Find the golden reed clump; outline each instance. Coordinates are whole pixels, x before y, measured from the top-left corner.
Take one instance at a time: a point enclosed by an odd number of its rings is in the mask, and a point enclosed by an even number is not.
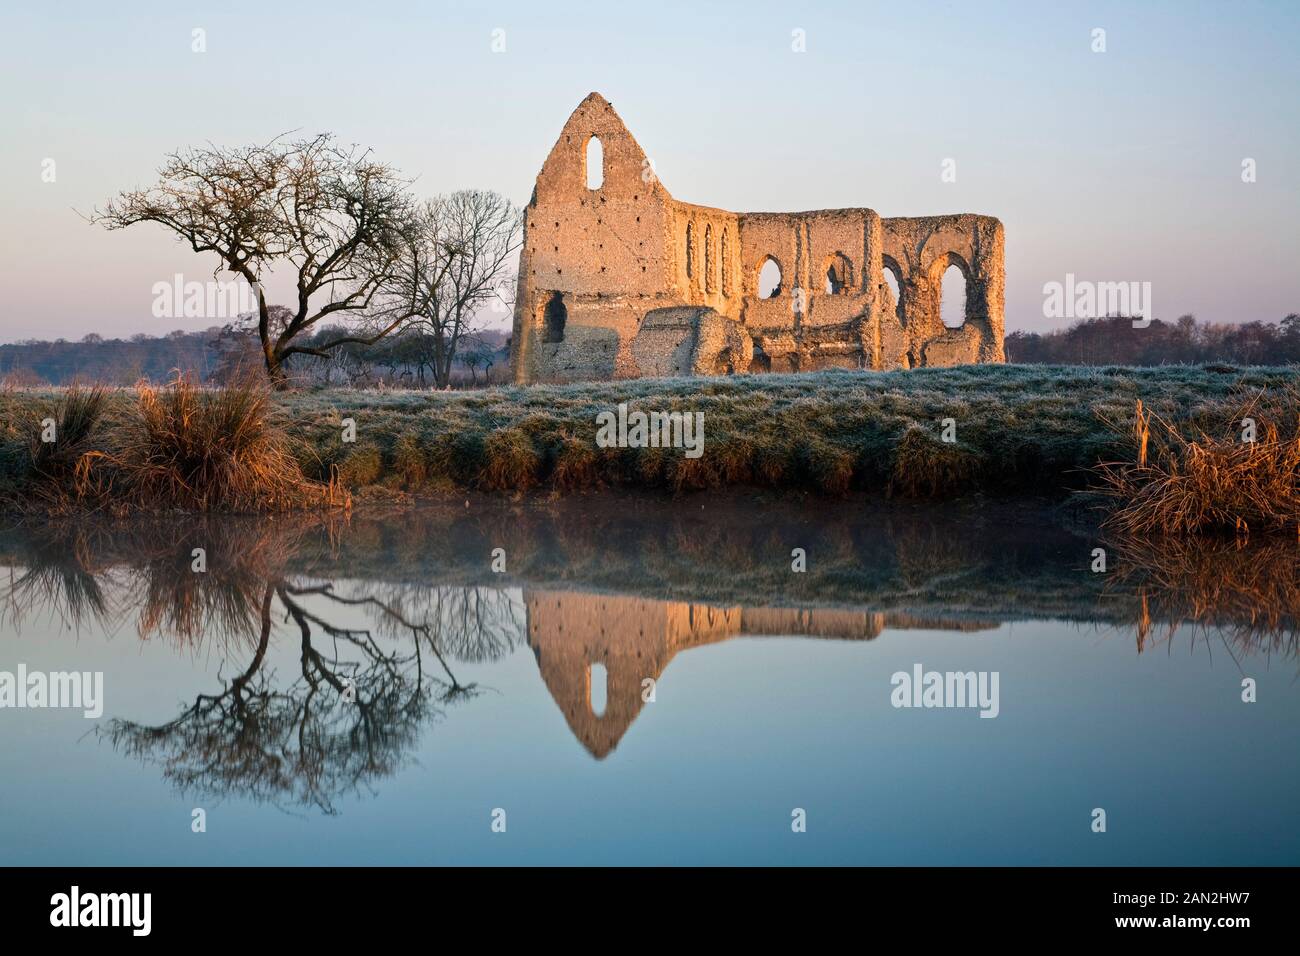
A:
[[[204,389],[179,375],[160,388],[144,383],[137,385],[133,412],[100,428],[105,399],[104,389],[69,389],[60,404],[58,439],[50,451],[34,445],[26,500],[34,510],[63,511],[90,508],[123,511],[259,512],[349,504],[349,499],[333,477],[327,484],[306,479],[282,427],[273,420],[269,388],[249,379],[222,388]]]
[[[1111,529],[1128,535],[1189,534],[1229,530],[1241,535],[1255,531],[1300,533],[1300,394],[1292,388],[1278,393],[1261,393],[1241,403],[1220,408],[1216,414],[1226,423],[1222,435],[1212,435],[1195,425],[1176,426],[1137,403],[1131,436],[1137,452],[1132,462],[1101,463],[1092,470],[1101,483],[1096,490],[1112,504],[1105,524]]]

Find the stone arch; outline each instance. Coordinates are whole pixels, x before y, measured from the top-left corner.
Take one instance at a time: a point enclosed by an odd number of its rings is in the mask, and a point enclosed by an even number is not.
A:
[[[882,255],[882,282],[886,283],[886,275],[892,275],[895,281],[895,289],[891,290],[895,296],[895,315],[899,322],[905,324],[904,292],[905,272],[903,268],[892,256]]]
[[[953,329],[962,327],[972,316],[972,301],[973,281],[972,270],[966,261],[959,253],[950,250],[935,256],[930,264],[929,271],[930,282],[937,295],[935,306],[935,315],[942,321],[944,299],[950,271],[956,269],[960,276],[963,287],[963,302],[958,321],[950,325],[946,322],[942,323],[945,328]]]
[[[564,334],[567,321],[567,311],[561,292],[552,292],[547,300],[543,310],[543,343],[559,343],[564,341]]]
[[[776,257],[770,253],[761,258],[755,271],[755,293],[758,298],[776,298],[782,294],[785,280],[785,271]],[[768,294],[764,294],[764,288],[769,288]]]
[[[928,267],[928,275],[932,281],[937,281],[942,278],[943,273],[950,267],[955,266],[962,272],[964,278],[969,282],[972,278],[972,272],[971,268],[963,256],[957,252],[951,250],[936,255],[931,261]]]
[[[599,136],[592,134],[587,141],[584,153],[584,175],[586,187],[590,190],[600,189],[603,185],[605,177],[604,162],[604,146]]]
[[[853,262],[844,254],[838,251],[826,257],[822,265],[822,274],[825,279],[823,289],[826,294],[837,295],[850,293],[854,289]]]

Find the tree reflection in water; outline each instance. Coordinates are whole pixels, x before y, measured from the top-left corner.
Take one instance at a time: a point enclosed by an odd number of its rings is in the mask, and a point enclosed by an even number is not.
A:
[[[460,684],[422,626],[402,619],[412,638],[405,649],[384,650],[368,629],[342,627],[307,609],[301,599],[312,594],[337,599],[328,586],[294,587],[282,579],[265,584],[257,643],[248,666],[219,693],[201,695],[178,718],[157,727],[114,718],[104,732],[113,745],[132,755],[161,763],[165,776],[185,791],[218,796],[235,794],[280,805],[311,805],[331,814],[339,797],[367,789],[399,768],[422,728],[446,704],[475,695],[475,686]],[[285,686],[264,667],[272,635],[272,617],[278,603],[300,633],[299,675]],[[437,663],[441,676],[426,673],[425,652]],[[376,603],[378,613],[396,616],[391,610]]]
[[[218,642],[223,662],[239,669],[217,692],[201,694],[174,719],[157,726],[114,717],[98,733],[123,753],[160,765],[166,777],[184,792],[214,798],[233,794],[288,808],[299,805],[334,814],[340,797],[366,791],[404,765],[423,728],[451,704],[477,696],[477,686],[458,681],[449,658],[490,659],[513,648],[511,630],[492,626],[510,620],[510,602],[449,588],[387,587],[387,596],[339,594],[332,583],[288,570],[307,533],[322,531],[319,525],[281,526],[193,521],[116,536],[100,537],[74,525],[48,528],[2,595],[15,627],[24,614],[45,609],[75,627],[95,623],[109,630],[126,611],[138,609],[136,628],[142,639],[162,637],[196,650],[206,642]],[[269,665],[273,645],[287,637],[296,642],[297,673],[285,680]],[[205,549],[206,571],[194,570],[195,547]],[[365,627],[338,620],[348,614],[365,616]]]
[[[0,560],[10,571],[0,586],[0,624],[13,630],[42,612],[65,627],[97,627],[110,634],[129,619],[141,638],[220,655],[219,688],[200,694],[173,719],[157,726],[119,718],[106,722],[101,735],[122,752],[158,765],[186,793],[243,796],[281,806],[335,812],[342,798],[373,789],[407,762],[423,729],[479,689],[457,678],[459,665],[496,660],[526,644],[576,739],[597,759],[613,751],[641,709],[643,679],[660,674],[676,653],[743,634],[871,640],[884,629],[985,629],[1006,621],[1052,619],[1132,629],[1139,653],[1183,633],[1208,650],[1295,660],[1300,642],[1300,551],[1288,541],[1106,541],[1111,573],[1092,574],[1086,560],[1099,538],[1038,520],[887,510],[846,523],[841,513],[717,506],[706,524],[676,505],[612,508],[596,517],[593,502],[570,508],[484,508],[481,512],[414,510],[393,518],[175,519],[103,525],[82,521],[0,532]],[[788,574],[791,539],[819,557],[805,575]],[[607,675],[603,713],[591,709],[591,668],[599,662]],[[491,573],[486,556],[499,545],[510,555],[511,577]],[[195,572],[195,549],[202,548],[207,571]]]

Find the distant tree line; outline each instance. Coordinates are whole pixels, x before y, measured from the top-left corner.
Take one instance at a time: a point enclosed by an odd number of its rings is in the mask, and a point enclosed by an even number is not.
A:
[[[318,343],[338,340],[343,331],[327,325],[299,339],[305,349],[285,360],[286,382],[301,387],[379,387],[416,389],[476,387],[508,381],[508,334],[503,330],[479,329],[458,335],[455,354],[448,354],[446,337],[414,324],[372,343],[346,342],[312,353]],[[207,380],[213,384],[225,384],[259,368],[262,358],[259,337],[249,325],[232,324],[220,329],[212,343],[214,354]]]
[[[1136,365],[1227,363],[1239,365],[1300,365],[1300,314],[1292,313],[1276,324],[1254,321],[1242,324],[1200,323],[1188,314],[1171,323],[1156,319],[1144,328],[1134,328],[1130,317],[1111,317],[1083,320],[1066,329],[1045,333],[1014,331],[1005,340],[1007,361],[1021,364]],[[138,334],[126,339],[108,339],[93,333],[77,341],[24,341],[0,346],[0,380],[15,385],[65,385],[75,381],[130,385],[143,378],[163,382],[178,370],[204,383],[221,384],[261,365],[264,353],[252,316],[225,326],[156,336]],[[313,355],[312,348],[343,336],[341,329],[325,326],[298,340],[307,349],[286,359],[286,376],[292,383],[308,386],[423,388],[471,387],[508,381],[508,332],[492,329],[466,331],[457,335],[455,355],[448,359],[447,336],[426,324],[412,324],[371,344],[348,341]],[[280,306],[269,307],[273,328]]]
[[[143,379],[162,382],[178,371],[204,384],[223,384],[262,366],[263,355],[257,333],[247,320],[200,331],[176,331],[160,336],[138,334],[126,339],[110,339],[92,333],[77,341],[24,341],[0,346],[0,381],[17,386],[66,385],[77,381],[129,386]],[[304,352],[286,359],[286,375],[297,385],[420,388],[472,387],[506,380],[508,364],[507,332],[499,330],[477,330],[462,337],[450,363],[436,336],[414,326],[370,344],[345,343],[320,356]],[[323,327],[301,341],[309,347],[340,336],[340,329]]]
[[[216,356],[212,344],[220,330],[215,328],[202,331],[175,331],[162,336],[134,335],[127,339],[111,339],[92,333],[75,342],[64,339],[53,341],[29,340],[0,345],[0,378],[13,385],[67,384],[74,381],[99,382],[112,385],[130,385],[143,378],[159,381],[165,379],[172,369],[184,369],[200,379],[206,379],[211,373]]]
[[[1083,320],[1067,328],[1045,333],[1015,331],[1005,338],[1006,361],[1025,364],[1106,365],[1150,366],[1168,364],[1229,363],[1239,365],[1284,365],[1300,363],[1300,314],[1291,313],[1277,323],[1254,321],[1240,324],[1200,323],[1191,315],[1185,315],[1170,323],[1155,318],[1148,326],[1135,328],[1130,317],[1113,316]]]

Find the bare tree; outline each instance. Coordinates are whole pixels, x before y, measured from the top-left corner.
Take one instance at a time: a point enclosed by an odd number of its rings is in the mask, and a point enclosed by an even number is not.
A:
[[[309,139],[288,141],[278,138],[265,145],[235,148],[205,147],[169,154],[155,187],[122,192],[91,218],[111,230],[151,221],[171,230],[195,252],[216,254],[221,260],[213,275],[227,270],[245,279],[256,292],[259,304],[257,330],[268,375],[279,388],[286,384],[284,362],[294,354],[325,355],[343,343],[373,344],[411,316],[387,283],[401,258],[414,214],[405,183],[392,168],[373,160],[368,151],[338,145],[329,133]],[[385,289],[383,323],[368,322],[365,335],[341,331],[337,337],[308,345],[294,343],[319,322],[368,315],[380,291]],[[262,281],[278,269],[289,269],[296,278],[296,301],[288,307],[288,318],[276,326],[262,288]]]
[[[390,305],[380,321],[387,324],[396,313],[405,313],[403,320],[426,337],[431,353],[429,362],[435,384],[442,389],[449,386],[453,360],[462,339],[479,331],[483,311],[497,303],[509,310],[515,256],[522,240],[522,211],[502,195],[490,191],[464,190],[429,200],[420,207],[402,259],[385,286],[385,301]]]

